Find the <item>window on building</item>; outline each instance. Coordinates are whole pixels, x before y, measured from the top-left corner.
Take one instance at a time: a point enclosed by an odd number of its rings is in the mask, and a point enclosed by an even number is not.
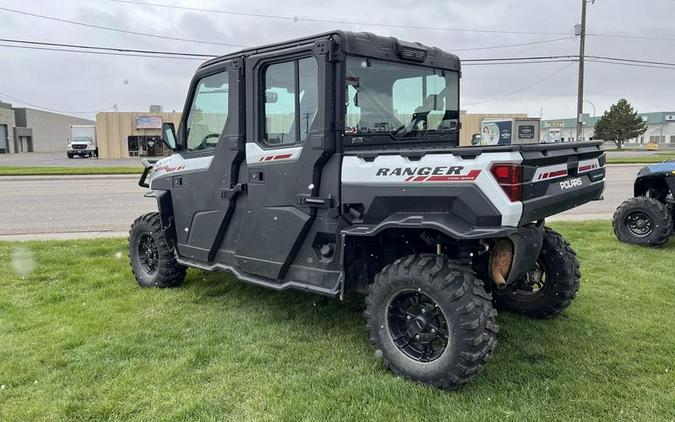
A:
[[[263,141],[266,145],[275,146],[291,145],[304,142],[308,136],[318,112],[318,64],[314,58],[304,58],[298,60],[270,65],[264,71],[264,94],[262,98],[264,102]]]
[[[228,115],[228,72],[222,72],[202,78],[198,83],[186,123],[186,149],[192,151],[207,150],[215,148],[226,123]]]

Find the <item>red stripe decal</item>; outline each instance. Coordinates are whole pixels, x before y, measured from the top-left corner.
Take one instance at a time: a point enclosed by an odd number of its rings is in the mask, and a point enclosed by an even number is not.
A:
[[[565,170],[561,170],[553,172],[550,173],[549,176],[551,178],[563,176],[566,176],[568,173],[566,169]]]
[[[287,159],[292,157],[292,154],[289,153],[285,154],[276,155],[272,158],[275,160],[282,159]]]
[[[594,164],[590,164],[592,165],[588,165],[579,167],[578,171],[581,172],[589,170],[596,168],[596,165]]]
[[[421,182],[423,181],[432,182],[460,181],[471,181],[476,179],[481,172],[478,168],[470,171],[464,175],[441,175],[421,176],[410,177],[404,180],[406,181]]]

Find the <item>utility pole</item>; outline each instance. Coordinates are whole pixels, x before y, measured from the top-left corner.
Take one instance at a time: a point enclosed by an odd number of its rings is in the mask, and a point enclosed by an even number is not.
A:
[[[582,6],[581,23],[575,35],[579,35],[580,39],[579,56],[578,79],[577,110],[576,140],[580,142],[582,135],[582,130],[583,124],[582,120],[583,108],[584,73],[585,42],[586,28],[586,11],[588,0],[582,0]],[[596,0],[590,0],[591,4]]]

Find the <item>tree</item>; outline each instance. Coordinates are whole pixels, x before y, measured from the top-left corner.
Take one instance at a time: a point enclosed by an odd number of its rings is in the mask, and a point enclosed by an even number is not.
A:
[[[636,138],[644,134],[647,129],[646,124],[633,108],[627,100],[622,98],[617,103],[612,105],[609,110],[604,112],[603,116],[598,120],[595,126],[594,138],[614,142],[620,151],[623,145],[627,140]]]

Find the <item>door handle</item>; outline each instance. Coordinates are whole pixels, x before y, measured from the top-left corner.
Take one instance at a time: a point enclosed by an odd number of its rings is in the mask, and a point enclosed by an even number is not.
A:
[[[297,197],[297,204],[303,206],[309,207],[324,208],[332,208],[332,195],[325,197],[313,197],[307,194],[299,194]]]

